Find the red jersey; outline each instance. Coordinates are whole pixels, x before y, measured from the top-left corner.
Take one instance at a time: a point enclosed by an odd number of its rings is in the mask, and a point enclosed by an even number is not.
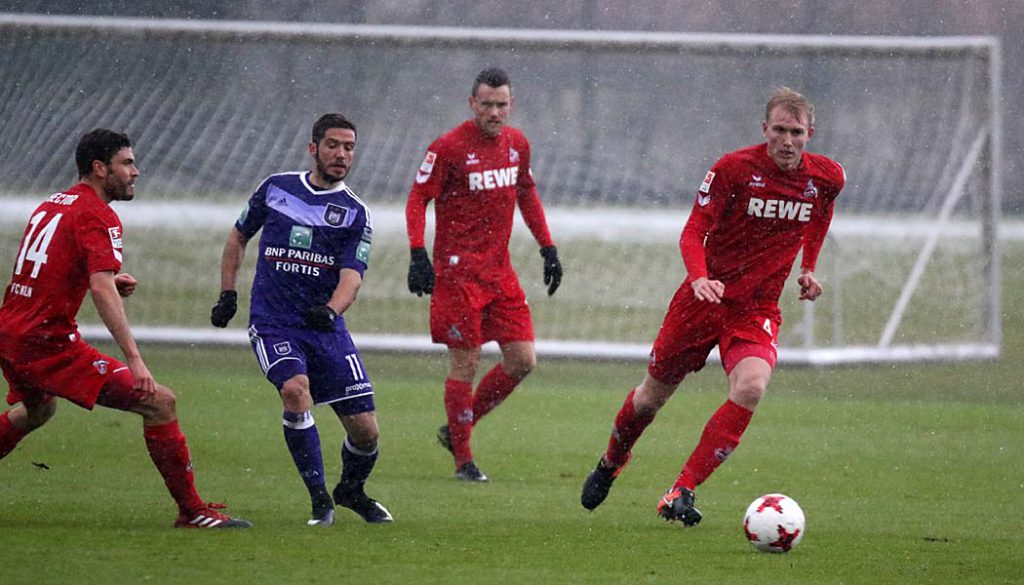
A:
[[[684,261],[688,271],[686,284],[703,275],[726,284],[723,300],[776,305],[799,250],[803,249],[802,267],[813,271],[820,248],[832,218],[835,200],[845,183],[845,172],[837,162],[820,155],[804,152],[799,167],[788,171],[780,169],[769,156],[765,143],[733,151],[719,159],[707,174],[699,188],[691,217],[681,239]],[[691,242],[703,242],[703,247],[687,245]]]
[[[431,143],[417,172],[406,209],[407,227],[411,248],[424,247],[425,212],[427,203],[434,199],[436,224],[434,247],[434,263],[439,279],[447,273],[470,274],[484,281],[500,280],[513,273],[508,251],[515,207],[517,202],[525,222],[541,247],[553,245],[530,168],[530,145],[520,130],[505,126],[497,137],[487,137],[473,121],[468,120]]]
[[[81,183],[64,192],[52,195],[33,212],[19,248],[11,280],[6,290],[0,313],[0,335],[7,339],[26,338],[67,341],[77,336],[76,316],[89,288],[90,274],[105,271],[118,272],[122,265],[122,224],[113,209],[88,185]]]

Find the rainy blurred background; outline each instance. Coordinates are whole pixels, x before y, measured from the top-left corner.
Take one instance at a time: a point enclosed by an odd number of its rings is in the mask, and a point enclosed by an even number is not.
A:
[[[73,181],[71,154],[77,136],[94,126],[112,126],[132,134],[143,169],[138,201],[123,209],[130,254],[142,260],[132,269],[161,284],[162,302],[139,308],[133,319],[146,325],[201,327],[217,288],[217,264],[224,235],[248,194],[266,174],[305,167],[309,125],[324,110],[343,111],[359,126],[360,155],[348,183],[374,208],[378,236],[373,267],[364,296],[372,308],[349,319],[368,333],[411,335],[426,331],[426,307],[403,291],[407,256],[401,207],[423,151],[432,139],[466,118],[469,87],[478,70],[495,64],[510,70],[516,102],[513,124],[524,129],[533,146],[535,174],[568,270],[563,290],[553,299],[542,298],[536,246],[518,231],[513,256],[533,305],[540,338],[635,343],[641,356],[683,271],[675,243],[701,176],[721,153],[762,140],[759,123],[770,89],[786,84],[807,94],[818,106],[818,132],[810,148],[843,162],[850,180],[838,207],[840,219],[822,258],[838,294],[793,316],[782,334],[790,346],[841,348],[852,346],[999,343],[997,280],[982,290],[964,283],[993,280],[996,249],[983,231],[993,203],[1012,221],[1023,212],[1024,89],[1014,64],[1023,58],[1024,3],[1013,0],[914,0],[905,2],[731,1],[420,2],[416,1],[266,2],[8,0],[0,10],[9,13],[255,22],[487,28],[492,43],[376,43],[301,36],[241,39],[211,34],[132,34],[122,30],[79,32],[32,27],[3,29],[0,97],[0,205],[4,205],[2,254],[15,247],[33,198],[63,188]],[[503,38],[502,31],[521,30],[757,34],[773,37],[763,48],[690,50],[642,45],[610,48],[593,35],[592,44],[522,43]],[[783,35],[914,37],[971,37],[959,51],[787,51]],[[991,123],[1002,119],[1001,183],[991,185]],[[1000,79],[991,78],[993,52],[1005,63]],[[953,317],[941,309],[952,300],[964,309]],[[917,280],[903,279],[922,265]]]

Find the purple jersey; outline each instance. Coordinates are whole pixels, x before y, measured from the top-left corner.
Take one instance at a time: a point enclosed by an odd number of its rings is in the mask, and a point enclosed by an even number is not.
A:
[[[348,268],[363,274],[367,267],[372,241],[372,226],[366,206],[343,182],[331,190],[317,190],[308,182],[309,172],[272,174],[256,190],[235,226],[246,238],[251,238],[262,228],[258,249],[259,253],[251,294],[250,324],[284,327],[303,327],[305,313],[313,306],[326,304],[338,284],[341,269]],[[341,316],[334,322],[344,328]]]

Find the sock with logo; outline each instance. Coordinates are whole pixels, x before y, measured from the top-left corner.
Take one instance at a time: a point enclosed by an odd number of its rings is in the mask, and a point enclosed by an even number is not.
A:
[[[632,448],[645,430],[654,421],[655,415],[640,415],[636,412],[633,402],[636,389],[632,389],[629,393],[616,417],[612,432],[604,458],[610,464],[614,466],[620,466],[626,463]]]
[[[512,392],[521,380],[508,376],[500,362],[483,377],[478,385],[473,398],[473,410],[474,424],[484,416],[503,402]]]
[[[470,445],[473,417],[473,396],[471,383],[448,378],[445,382],[445,392],[444,399],[449,431],[456,467],[461,467],[464,463],[474,460]]]
[[[166,487],[177,504],[181,513],[186,514],[203,508],[205,504],[199,496],[195,487],[193,467],[186,440],[180,429],[179,422],[175,420],[164,424],[143,427],[145,442],[151,458],[164,480]]]
[[[754,413],[728,399],[711,417],[705,427],[699,442],[684,466],[674,485],[675,488],[683,487],[692,490],[705,481],[720,464],[724,462],[737,446]]]
[[[0,460],[11,452],[15,447],[28,433],[17,428],[9,421],[9,414],[10,410],[0,413]]]
[[[311,412],[295,413],[284,411],[282,421],[285,441],[300,476],[313,499],[322,498],[326,493],[324,469],[321,447],[320,438]]]

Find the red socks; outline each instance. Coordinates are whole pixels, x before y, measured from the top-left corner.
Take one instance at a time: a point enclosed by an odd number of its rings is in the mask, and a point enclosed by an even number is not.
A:
[[[495,408],[509,396],[521,380],[510,377],[504,370],[500,362],[491,369],[482,379],[478,385],[473,398],[473,407],[474,423]]]
[[[728,399],[711,417],[704,429],[699,443],[687,461],[674,485],[675,488],[683,487],[692,490],[705,481],[720,464],[724,462],[737,446],[754,413]]]
[[[460,467],[465,463],[473,460],[470,442],[473,423],[473,392],[471,383],[455,380],[448,378],[445,382],[445,390],[444,399],[449,431],[456,467]]]
[[[160,425],[143,427],[145,440],[150,456],[163,478],[168,490],[178,505],[181,513],[185,514],[200,509],[205,505],[195,489],[193,468],[185,437],[182,433],[177,420]]]
[[[604,458],[606,462],[614,466],[622,466],[627,462],[631,449],[647,427],[655,418],[655,414],[641,416],[636,413],[633,403],[633,398],[636,390],[634,388],[627,396],[619,412],[616,417],[613,429]]]
[[[9,420],[9,410],[0,414],[0,460],[11,452],[20,441],[27,433],[16,428]]]

